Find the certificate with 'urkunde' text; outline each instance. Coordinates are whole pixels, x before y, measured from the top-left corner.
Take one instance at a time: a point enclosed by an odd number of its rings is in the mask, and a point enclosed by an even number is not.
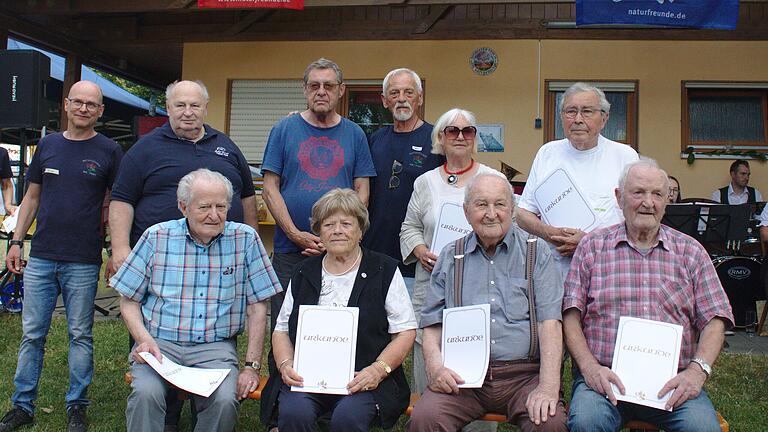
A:
[[[210,396],[220,385],[229,373],[231,369],[207,369],[196,367],[188,367],[177,364],[168,358],[163,356],[161,364],[154,356],[148,352],[140,352],[139,355],[162,377],[167,381],[182,390],[205,397]]]
[[[472,227],[467,220],[462,205],[451,203],[443,203],[440,208],[438,222],[435,228],[432,244],[431,252],[438,255],[446,245],[464,236],[472,231]]]
[[[597,217],[586,198],[581,192],[564,169],[557,169],[548,176],[534,191],[534,199],[537,205],[542,219],[548,224],[555,227],[563,227],[574,228],[589,232],[597,222]]]
[[[349,394],[347,384],[354,378],[357,335],[359,312],[358,307],[337,307],[306,305],[300,305],[293,367],[303,379],[303,387],[292,386],[291,391],[345,395]]]
[[[482,387],[489,364],[490,354],[490,304],[485,304],[443,309],[442,337],[442,347],[443,365],[457,373],[464,380],[464,384],[459,384],[459,388],[478,388]]]
[[[617,399],[663,410],[672,392],[669,392],[658,399],[657,394],[667,382],[677,374],[683,333],[683,327],[676,324],[631,317],[620,317],[611,370],[619,376],[627,392],[622,396],[612,383],[613,391]]]

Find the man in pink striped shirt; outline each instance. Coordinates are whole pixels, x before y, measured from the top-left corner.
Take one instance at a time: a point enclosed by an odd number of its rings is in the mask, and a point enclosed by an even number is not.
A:
[[[568,423],[570,431],[617,431],[629,420],[643,420],[672,431],[719,431],[720,427],[711,402],[702,388],[723,345],[725,329],[733,325],[731,308],[710,259],[703,247],[692,238],[660,223],[665,210],[669,178],[652,160],[645,159],[626,166],[615,193],[626,222],[595,231],[587,235],[578,246],[565,284],[563,323],[566,343],[574,361],[574,384]],[[618,325],[621,315],[679,324],[683,327],[683,340],[677,375],[666,383],[658,397],[672,391],[665,411],[616,400],[610,384],[614,383],[623,394],[624,386],[611,367]]]

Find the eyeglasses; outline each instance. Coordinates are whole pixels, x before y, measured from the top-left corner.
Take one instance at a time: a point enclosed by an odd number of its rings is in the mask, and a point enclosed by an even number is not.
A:
[[[90,102],[85,102],[78,99],[74,99],[66,98],[67,101],[71,104],[74,109],[78,110],[85,106],[88,112],[95,112],[103,105]]]
[[[565,117],[569,119],[575,119],[581,112],[582,117],[586,119],[592,118],[598,113],[604,113],[605,111],[601,109],[594,107],[583,107],[585,108],[568,107],[562,111]]]
[[[313,93],[319,91],[322,87],[328,92],[333,92],[338,88],[340,84],[335,82],[310,82],[305,84],[305,88]]]
[[[401,162],[394,160],[392,166],[391,172],[391,176],[389,180],[389,189],[394,189],[398,188],[400,184],[400,180],[398,176],[402,171],[403,166]]]
[[[471,140],[475,138],[477,131],[476,127],[472,126],[468,126],[461,129],[455,126],[448,126],[443,129],[443,133],[447,139],[457,139],[460,133],[465,140]]]

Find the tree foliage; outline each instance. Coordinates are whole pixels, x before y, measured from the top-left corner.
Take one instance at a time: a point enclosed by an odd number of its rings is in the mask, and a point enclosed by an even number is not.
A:
[[[95,73],[124,89],[132,94],[150,102],[153,95],[156,99],[155,105],[158,107],[165,107],[165,92],[162,90],[151,88],[149,87],[112,74],[101,70],[93,69]]]

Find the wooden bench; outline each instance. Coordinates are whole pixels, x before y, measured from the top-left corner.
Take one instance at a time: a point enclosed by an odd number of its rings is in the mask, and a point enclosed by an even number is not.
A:
[[[629,421],[623,428],[639,432],[645,432],[660,431],[657,427],[649,423],[638,421]],[[507,417],[505,415],[496,413],[488,413],[478,420],[504,423],[508,421]],[[406,415],[411,416],[415,403],[419,400],[420,396],[418,393],[412,393],[410,399],[410,404],[406,411]],[[729,426],[726,420],[721,416],[719,412],[716,412],[722,432],[729,432]]]
[[[261,399],[262,392],[268,380],[269,376],[260,376],[259,387],[248,395],[248,399],[259,400]],[[188,393],[180,389],[178,393],[180,399],[185,400],[189,397]],[[124,377],[125,383],[129,384],[133,381],[130,372],[126,372]]]
[[[628,429],[632,431],[641,432],[647,432],[660,431],[657,427],[649,423],[638,421],[631,421],[624,425],[624,429]],[[248,395],[248,399],[259,400],[261,399],[262,392],[268,380],[269,376],[261,376],[258,388]],[[478,420],[504,423],[508,421],[506,415],[495,413],[488,413]],[[417,392],[410,395],[410,403],[404,414],[410,416],[413,411],[415,403],[419,400],[420,396]],[[729,432],[729,425],[719,412],[716,412],[720,426],[722,432]],[[131,384],[132,378],[130,372],[126,372],[124,377],[126,384]],[[188,395],[185,391],[179,391],[179,399],[187,399]]]

